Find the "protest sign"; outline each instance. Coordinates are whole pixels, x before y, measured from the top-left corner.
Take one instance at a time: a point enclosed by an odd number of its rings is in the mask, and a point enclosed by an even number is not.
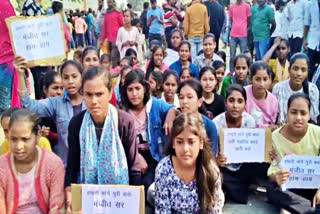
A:
[[[71,184],[72,200],[72,206],[73,212],[78,212],[82,211],[82,214],[122,214],[126,213],[135,214],[145,214],[145,209],[144,186],[114,185],[107,185],[75,184]]]
[[[24,57],[27,61],[29,66],[47,66],[60,65],[66,57],[66,44],[64,34],[64,28],[62,20],[60,15],[52,15],[50,16],[28,17],[15,17],[7,19],[6,20],[14,53],[16,56],[20,56]]]
[[[280,164],[281,168],[290,171],[290,176],[286,183],[281,187],[284,189],[292,189],[290,188],[298,189],[316,189],[320,188],[320,157],[318,156],[295,155],[287,155],[281,160]]]
[[[272,149],[271,130],[269,129],[260,129],[238,128],[229,128],[225,129],[220,129],[220,151],[225,155],[227,159],[227,163],[234,163],[257,162],[271,162],[269,155],[269,151]]]

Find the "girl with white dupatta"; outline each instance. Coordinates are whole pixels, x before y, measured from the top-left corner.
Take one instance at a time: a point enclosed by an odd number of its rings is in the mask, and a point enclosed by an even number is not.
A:
[[[67,204],[67,213],[71,213],[71,196],[70,187],[71,183],[92,184],[122,184],[126,185],[131,184],[137,185],[141,184],[141,171],[137,159],[136,135],[134,125],[134,121],[128,113],[118,110],[108,102],[111,96],[112,83],[110,76],[107,71],[102,68],[89,68],[83,77],[83,93],[85,102],[88,110],[82,112],[70,121],[68,142],[69,144],[69,151],[67,172],[65,181]]]

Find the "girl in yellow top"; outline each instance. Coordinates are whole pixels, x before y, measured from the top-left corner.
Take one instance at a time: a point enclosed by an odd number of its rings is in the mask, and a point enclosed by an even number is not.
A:
[[[3,113],[1,116],[1,125],[3,129],[5,135],[5,139],[1,145],[1,155],[4,155],[10,152],[11,151],[10,146],[8,139],[9,139],[8,132],[11,115],[16,111],[19,110],[16,108],[10,108],[4,112]],[[47,138],[43,137],[40,137],[38,144],[39,147],[44,149],[48,151],[51,151],[51,148],[50,143]]]
[[[276,130],[272,134],[273,146],[276,156],[268,171],[269,178],[274,182],[274,186],[270,187],[267,194],[270,201],[277,206],[286,210],[292,213],[307,213],[312,212],[319,213],[319,211],[312,210],[318,205],[319,210],[320,194],[320,190],[306,189],[292,189],[284,191],[281,190],[280,186],[284,184],[290,176],[290,172],[279,167],[279,163],[284,156],[289,154],[304,155],[319,156],[320,142],[320,127],[309,123],[310,117],[310,100],[308,96],[303,93],[296,93],[291,96],[288,101],[288,111],[287,115],[288,119],[288,123]]]
[[[272,70],[272,73],[273,71],[275,77],[272,83],[272,88],[276,83],[289,79],[289,65],[288,56],[290,52],[289,43],[287,40],[279,38],[278,38],[276,39],[275,39],[274,43],[267,53],[264,55],[263,59],[268,65]],[[271,59],[271,58],[274,53],[275,51],[276,53],[277,58],[275,59]]]

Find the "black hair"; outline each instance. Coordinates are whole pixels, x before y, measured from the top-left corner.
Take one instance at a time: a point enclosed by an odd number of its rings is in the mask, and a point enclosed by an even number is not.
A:
[[[182,31],[176,28],[174,29],[170,32],[170,40],[172,36],[172,35],[177,32],[178,32],[182,41],[183,41],[184,38],[183,33]]]
[[[151,57],[149,65],[146,71],[146,78],[148,81],[149,76],[151,73],[152,72],[153,72],[155,67],[156,67],[154,60],[154,55],[157,50],[161,49],[163,53],[163,58],[165,54],[165,51],[163,47],[161,46],[154,46],[152,50],[151,51]]]
[[[306,60],[308,67],[309,69],[310,60],[308,56],[306,54],[302,53],[295,53],[290,59],[290,61],[289,70],[291,70],[291,66],[295,63],[295,61],[299,59],[303,59]],[[303,87],[303,92],[307,95],[309,95],[309,87],[308,78],[306,78],[303,83],[302,85]]]
[[[121,95],[121,102],[123,106],[128,109],[132,109],[133,107],[133,106],[129,100],[128,96],[127,95],[127,89],[131,83],[137,82],[141,84],[145,89],[145,92],[143,102],[145,104],[149,101],[150,97],[150,89],[149,85],[145,79],[144,77],[144,73],[142,70],[138,69],[133,69],[135,70],[130,71],[126,77],[126,79],[124,85],[121,89],[120,91]]]
[[[170,76],[174,76],[176,80],[177,84],[178,85],[179,85],[179,81],[180,83],[179,78],[176,72],[177,71],[172,70],[168,70],[164,73],[163,78],[163,84]]]
[[[97,49],[98,48],[96,48],[92,46],[87,46],[89,47],[86,47],[83,51],[81,58],[81,62],[83,63],[85,57],[88,53],[92,51],[96,53],[95,54],[99,57],[98,58],[100,58],[99,56],[99,53]]]
[[[139,25],[142,27],[142,24],[139,18],[134,18],[132,21],[132,26],[136,26],[135,27]]]
[[[235,69],[237,61],[240,59],[245,59],[246,63],[248,67],[249,68],[250,68],[251,62],[248,56],[244,54],[240,54],[236,56],[233,63],[233,66]]]
[[[63,10],[63,3],[62,2],[54,1],[52,3],[52,10],[54,14],[58,13]]]
[[[11,128],[13,124],[17,121],[24,121],[28,122],[32,124],[31,131],[37,136],[40,130],[41,129],[40,124],[41,121],[39,116],[35,113],[29,111],[25,109],[18,109],[13,112],[10,118],[9,126],[9,130]]]
[[[43,75],[41,79],[40,80],[40,87],[43,91],[44,88],[47,89],[49,88],[51,84],[53,84],[54,81],[57,76],[59,76],[59,73],[55,71],[49,71],[47,72],[46,72],[44,76]]]
[[[130,48],[126,50],[125,55],[127,57],[131,57],[132,53],[133,54],[137,57],[137,52],[132,48]]]
[[[226,99],[230,96],[233,91],[237,91],[241,93],[246,103],[247,99],[247,95],[245,90],[244,87],[238,84],[233,84],[228,88],[226,96]]]
[[[154,39],[150,41],[149,47],[156,46],[162,46],[161,42],[158,40]]]
[[[112,60],[110,55],[106,54],[102,54],[104,55],[101,55],[100,60],[101,65],[105,59],[106,60],[110,62],[112,61],[110,60]]]
[[[311,106],[311,102],[310,98],[307,94],[300,92],[296,93],[295,93],[291,95],[288,101],[288,111],[293,101],[297,99],[302,98],[306,100],[307,102],[308,100],[308,108],[310,112]]]
[[[143,5],[144,11],[146,8],[147,10],[149,6],[149,2],[144,2]]]
[[[284,1],[280,0],[277,0],[275,4],[276,10],[280,10],[280,8],[285,6],[286,5]]]
[[[120,76],[122,77],[124,71],[130,69],[132,70],[132,67],[130,66],[127,66],[123,67],[120,71]]]
[[[200,70],[199,77],[199,81],[201,78],[204,74],[204,73],[208,71],[212,73],[214,76],[217,82],[215,87],[213,91],[215,93],[218,89],[219,85],[218,80],[216,74],[216,72],[214,68],[210,66],[205,66]]]
[[[105,68],[101,67],[92,67],[88,69],[87,72],[84,73],[82,80],[82,87],[84,86],[85,82],[95,79],[97,77],[102,77],[102,79],[104,82],[106,87],[108,88],[109,92],[111,92],[112,86],[112,82],[110,74]]]
[[[193,74],[189,67],[183,67],[181,71],[181,74],[180,79],[182,75],[185,71],[188,71],[191,77],[193,77]]]
[[[1,115],[1,124],[3,120],[3,119],[7,117],[11,118],[12,115],[15,111],[19,110],[19,109],[15,107],[12,107],[4,111]]]
[[[191,51],[191,43],[188,41],[187,40],[183,40],[180,45],[179,50],[180,50],[183,45],[187,45],[190,51]]]
[[[201,85],[199,81],[194,79],[190,79],[181,83],[178,88],[177,93],[180,94],[181,89],[186,86],[188,86],[192,88],[196,93],[198,99],[202,98],[203,90]],[[207,116],[207,112],[205,106],[202,104],[199,108],[199,112],[204,115]]]
[[[163,79],[163,75],[162,73],[157,71],[153,71],[149,76],[149,77],[152,76],[156,83],[156,84],[158,91],[156,92],[160,93],[162,90]],[[154,96],[157,94],[153,94],[153,96],[157,97],[158,96]],[[146,79],[147,81],[149,80],[147,79]]]
[[[129,66],[133,67],[131,66],[133,66],[133,62],[130,56],[127,56],[123,57],[120,61],[121,64],[121,61],[126,60],[130,61],[129,62]]]
[[[257,61],[253,63],[250,67],[250,78],[252,78],[256,75],[257,71],[262,70],[266,70],[267,73],[270,79],[271,79],[271,69],[268,69],[269,67],[264,61],[260,60],[261,61]]]
[[[129,2],[127,5],[128,9],[130,9],[131,11],[132,7],[132,6]]]
[[[219,60],[217,60],[213,62],[212,67],[216,70],[222,67],[226,68],[226,67],[225,63],[224,63]]]
[[[150,0],[150,2],[151,4],[156,3],[157,3],[157,0]]]
[[[83,70],[82,66],[76,61],[74,60],[68,60],[66,61],[61,65],[60,70],[60,74],[63,75],[63,73],[66,67],[70,65],[75,66],[73,67],[77,68],[78,71],[82,76]]]
[[[214,34],[210,33],[207,33],[203,38],[203,42],[207,39],[212,38],[214,42],[216,42]]]
[[[225,64],[226,60],[226,53],[225,52],[220,50],[219,52],[218,50],[216,54],[221,57]]]

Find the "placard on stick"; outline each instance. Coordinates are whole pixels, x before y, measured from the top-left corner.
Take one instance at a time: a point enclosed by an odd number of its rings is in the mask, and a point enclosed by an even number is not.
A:
[[[49,16],[29,17],[15,17],[6,19],[6,23],[8,27],[9,32],[11,41],[15,55],[24,57],[27,61],[29,66],[45,66],[60,65],[66,57],[66,44],[64,34],[64,28],[61,16],[59,15],[53,15]]]
[[[271,162],[269,152],[272,148],[271,129],[260,129],[238,128],[228,128],[220,130],[220,151],[225,155],[227,159],[227,163],[231,163],[260,162]]]
[[[115,185],[102,185],[80,184],[71,184],[72,200],[72,204],[73,212],[78,212],[82,211],[82,214],[122,214],[126,213],[135,214],[145,214],[145,205],[144,186]]]
[[[320,157],[318,156],[293,155],[287,155],[283,157],[280,163],[281,168],[285,169],[290,171],[290,176],[286,183],[281,187],[284,189],[289,189],[293,188],[298,189],[320,189]]]

